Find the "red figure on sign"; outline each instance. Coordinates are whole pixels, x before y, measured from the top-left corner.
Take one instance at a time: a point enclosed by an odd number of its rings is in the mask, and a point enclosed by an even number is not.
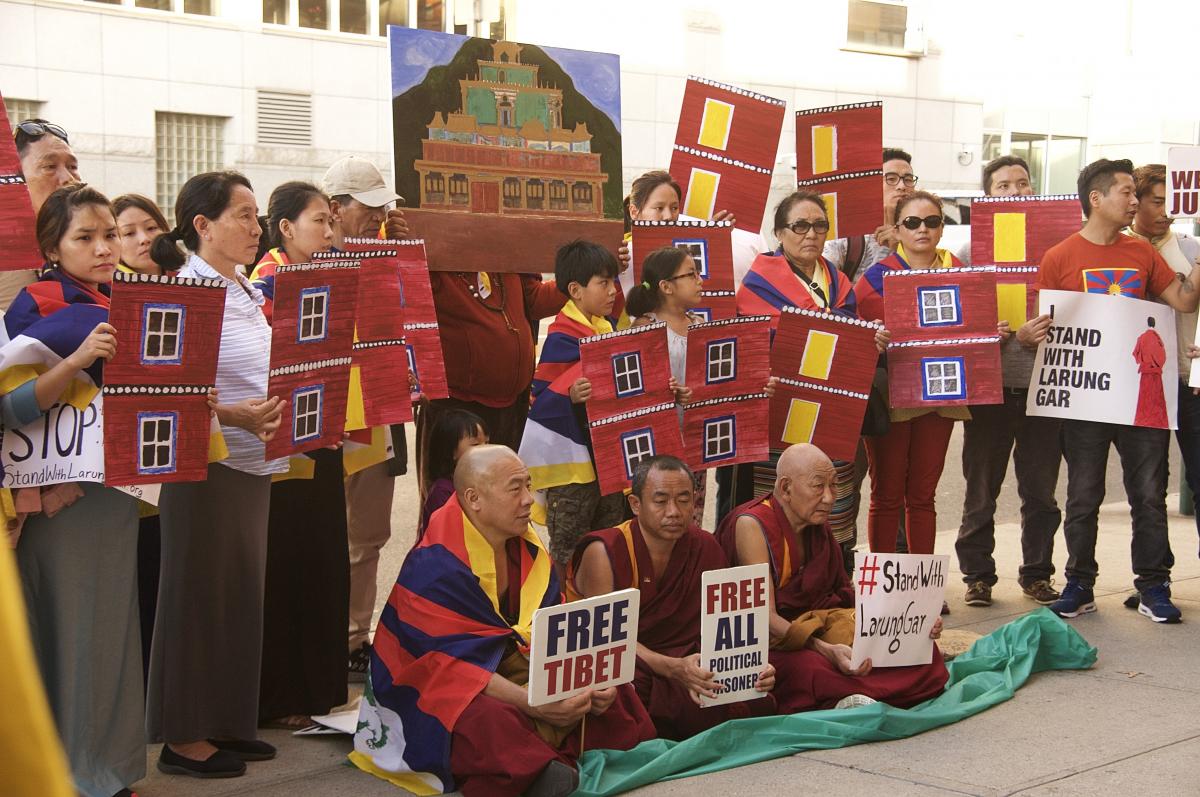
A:
[[[1155,318],[1147,318],[1148,329],[1140,335],[1131,354],[1137,363],[1140,376],[1140,383],[1134,425],[1142,427],[1169,428],[1162,378],[1162,370],[1167,355],[1161,338],[1155,329]]]

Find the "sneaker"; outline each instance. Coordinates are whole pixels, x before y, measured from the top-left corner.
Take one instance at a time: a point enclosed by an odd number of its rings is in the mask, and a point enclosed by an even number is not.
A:
[[[841,699],[834,707],[834,709],[847,709],[860,707],[875,704],[877,700],[866,695],[862,694],[852,694]]]
[[[979,606],[983,607],[992,605],[992,587],[981,581],[972,581],[967,584],[964,601],[969,606]]]
[[[370,670],[370,662],[371,644],[364,642],[359,649],[353,651],[349,654],[348,667],[348,682],[364,682]]]
[[[1058,600],[1050,604],[1050,609],[1060,617],[1069,618],[1075,618],[1082,614],[1093,612],[1097,609],[1092,588],[1083,586],[1074,580],[1068,579],[1066,586]]]
[[[1027,585],[1022,584],[1022,589],[1025,596],[1042,605],[1049,605],[1058,600],[1061,596],[1059,592],[1052,587],[1052,580],[1036,580]]]
[[[1160,584],[1141,591],[1138,612],[1158,623],[1165,623],[1172,624],[1181,622],[1181,611],[1171,602],[1170,589],[1166,584]]]

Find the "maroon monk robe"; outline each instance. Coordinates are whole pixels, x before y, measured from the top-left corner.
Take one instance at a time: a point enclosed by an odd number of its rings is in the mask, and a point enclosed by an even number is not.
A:
[[[699,653],[701,614],[701,577],[704,572],[728,567],[726,557],[713,536],[693,524],[675,544],[668,564],[661,576],[656,576],[648,549],[637,520],[633,519],[618,527],[592,532],[584,536],[578,543],[571,565],[567,597],[575,599],[574,575],[587,545],[599,541],[607,552],[614,576],[614,590],[638,587],[641,592],[638,634],[638,642],[661,655],[681,658]],[[731,719],[776,714],[775,700],[769,694],[759,699],[703,708],[695,704],[685,686],[674,680],[659,676],[639,657],[636,666],[634,686],[661,737],[680,741]]]
[[[450,767],[459,788],[466,797],[516,797],[527,791],[546,766],[556,759],[573,768],[582,752],[580,726],[567,733],[558,746],[553,746],[539,734],[531,718],[518,708],[481,692],[465,708],[455,724],[451,742]],[[616,699],[602,715],[587,715],[584,738],[587,748],[627,750],[655,736],[654,727],[633,689],[628,684],[617,687]],[[520,613],[521,561],[517,545],[509,544],[508,549],[508,588],[501,598],[501,614],[511,622],[515,622]],[[525,661],[525,670],[515,682],[522,686],[526,683],[528,665]],[[504,663],[514,660],[515,646],[510,644]]]
[[[735,522],[744,515],[754,518],[763,530],[769,550],[776,612],[789,621],[811,610],[854,607],[853,585],[844,570],[841,552],[828,524],[806,526],[802,531],[803,547],[779,503],[769,494],[735,508],[720,526],[716,537],[732,562],[737,562]],[[897,707],[910,707],[941,693],[949,676],[939,649],[932,640],[933,656],[930,664],[874,669],[866,676],[846,676],[817,651],[809,649],[790,651],[772,650],[770,660],[778,672],[774,693],[781,713],[830,708],[847,695],[862,694]]]

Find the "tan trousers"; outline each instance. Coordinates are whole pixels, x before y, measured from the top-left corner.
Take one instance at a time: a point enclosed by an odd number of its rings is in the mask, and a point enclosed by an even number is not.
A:
[[[345,487],[350,571],[349,651],[356,650],[369,641],[376,596],[377,569],[381,550],[390,537],[394,483],[395,479],[387,473],[389,464],[386,460],[345,478]]]

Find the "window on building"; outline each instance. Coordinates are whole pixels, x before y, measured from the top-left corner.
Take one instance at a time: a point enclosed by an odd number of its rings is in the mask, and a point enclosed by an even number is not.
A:
[[[526,203],[528,208],[533,209],[543,209],[544,205],[545,186],[542,180],[534,178],[526,181]]]
[[[172,0],[136,0],[135,5],[139,8],[145,8],[155,10],[168,11],[172,11]]]
[[[293,395],[293,441],[297,442],[321,436],[321,417],[323,394],[323,386],[313,386],[297,389]]]
[[[142,364],[157,364],[180,363],[186,309],[183,305],[147,303],[143,308],[142,349]]]
[[[729,381],[735,378],[736,372],[736,339],[724,339],[709,342],[706,347],[706,371],[705,384],[711,384]]]
[[[615,355],[612,359],[612,366],[615,383],[616,395],[622,397],[637,395],[643,392],[642,366],[639,352],[631,352]]]
[[[339,28],[341,32],[360,34],[366,34],[368,30],[368,17],[367,0],[340,0]]]
[[[639,462],[643,459],[654,456],[654,441],[652,428],[643,428],[621,435],[622,447],[627,478],[632,479],[633,472]]]
[[[302,289],[300,300],[300,312],[298,322],[298,342],[311,342],[324,340],[326,336],[327,324],[327,317],[330,293],[330,288],[326,286]]]
[[[191,14],[211,16],[214,14],[213,4],[213,0],[184,0],[183,5],[183,12],[187,14]]]
[[[571,188],[573,205],[575,210],[591,210],[593,202],[593,189],[591,183],[585,182],[575,182]]]
[[[904,0],[849,0],[848,9],[846,42],[849,49],[862,49],[900,54],[918,53],[924,49],[920,28],[914,10],[908,6]]]
[[[516,178],[505,178],[503,182],[503,203],[506,208],[521,208],[522,189],[520,180]]]
[[[453,174],[449,179],[449,187],[451,203],[464,205],[468,203],[469,199],[469,181],[465,174]]]
[[[416,0],[416,28],[425,30],[446,31],[446,10],[444,0]]]
[[[925,400],[966,399],[964,364],[964,357],[953,358],[925,358],[921,359],[922,395]]]
[[[87,0],[90,2],[105,4],[114,5],[121,5],[124,0]]]
[[[567,189],[565,182],[558,180],[554,180],[549,183],[549,209],[554,210],[568,210]]]
[[[273,24],[285,25],[289,24],[289,18],[288,14],[289,6],[289,0],[263,0],[263,11],[262,18],[264,23]]]
[[[222,169],[224,162],[224,129],[227,119],[223,117],[157,112],[156,117],[156,191],[158,204],[167,218],[174,218],[174,202],[182,185],[195,174]]]
[[[994,131],[983,134],[983,163],[1002,155],[1011,154],[1021,157],[1029,164],[1031,183],[1038,194],[1076,194],[1078,172],[1083,167],[1086,154],[1086,139],[1077,137],[1002,131]]]
[[[4,103],[9,122],[14,127],[20,123],[31,119],[40,117],[40,111],[42,103],[37,101],[4,97]]]
[[[920,326],[939,326],[956,325],[961,323],[961,308],[959,290],[957,286],[918,288],[918,305],[920,316],[919,320]]]
[[[379,34],[386,37],[388,24],[402,27],[409,27],[409,0],[379,0]]]
[[[298,7],[298,23],[300,27],[327,30],[329,26],[329,12],[327,0],[301,0]]]
[[[734,416],[725,416],[705,421],[703,433],[704,448],[703,461],[708,462],[729,458],[733,455],[736,445],[736,425]]]
[[[431,203],[443,203],[445,200],[445,179],[442,173],[438,172],[430,172],[425,175],[424,184],[425,200]]]
[[[175,471],[175,444],[178,413],[138,413],[138,437],[139,453],[137,470],[141,474],[167,473]]]
[[[707,279],[709,275],[707,260],[707,241],[702,240],[682,239],[673,239],[672,245],[686,250],[690,253],[695,264],[696,270],[699,276],[703,279]]]

